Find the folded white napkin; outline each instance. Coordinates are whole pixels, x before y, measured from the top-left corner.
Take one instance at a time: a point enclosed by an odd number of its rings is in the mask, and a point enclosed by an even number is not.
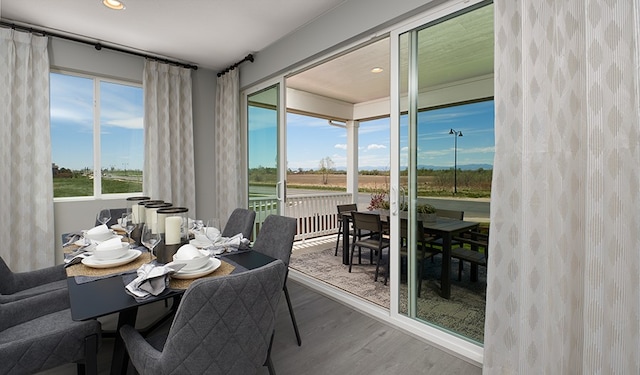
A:
[[[110,233],[110,232],[109,228],[104,224],[102,224],[95,227],[88,230],[87,230],[85,235],[92,236],[101,236]]]
[[[127,292],[137,299],[144,299],[149,297],[158,295],[164,291],[169,285],[169,276],[182,268],[184,264],[171,264],[163,265],[143,264],[137,271],[138,277],[125,286]]]
[[[232,237],[219,237],[217,241],[213,243],[211,247],[207,248],[212,255],[216,255],[224,253],[225,251],[228,252],[236,251],[242,249],[248,249],[250,243],[249,239],[243,237],[242,233],[238,233],[238,234]]]

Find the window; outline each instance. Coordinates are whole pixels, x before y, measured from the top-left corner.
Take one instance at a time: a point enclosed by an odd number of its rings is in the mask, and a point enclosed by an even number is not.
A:
[[[144,163],[143,92],[141,85],[95,77],[55,72],[50,74],[50,104],[52,160],[54,197],[82,197],[91,196],[98,197],[107,194],[142,192],[142,172]]]

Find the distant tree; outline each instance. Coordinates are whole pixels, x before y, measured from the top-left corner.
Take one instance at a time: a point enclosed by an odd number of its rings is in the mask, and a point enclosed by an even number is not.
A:
[[[325,186],[328,182],[328,177],[329,173],[333,170],[334,164],[334,163],[331,158],[327,156],[327,157],[321,159],[319,163],[319,171],[321,172],[322,176],[322,181]]]

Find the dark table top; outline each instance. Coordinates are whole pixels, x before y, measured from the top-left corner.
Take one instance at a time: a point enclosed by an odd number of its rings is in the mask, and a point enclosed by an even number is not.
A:
[[[185,290],[167,290],[158,296],[152,297],[140,302],[126,292],[122,275],[114,275],[114,276],[80,284],[76,283],[74,277],[67,278],[70,299],[72,319],[78,321],[91,319],[139,307],[143,305],[183,294]],[[246,252],[232,253],[224,256],[223,259],[243,267],[240,271],[258,268],[273,261],[275,259],[256,251],[244,251]]]

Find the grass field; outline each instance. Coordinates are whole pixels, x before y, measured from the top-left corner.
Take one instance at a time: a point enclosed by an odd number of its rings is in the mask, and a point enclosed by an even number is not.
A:
[[[66,178],[53,178],[54,193],[54,197],[68,197],[91,196],[93,195],[93,179],[85,176],[78,176],[80,177]],[[104,178],[103,176],[102,183],[102,193],[107,194],[141,192],[142,190],[142,183],[138,181]]]
[[[292,188],[311,188],[322,190],[345,191],[346,187],[346,174],[329,174],[327,177],[327,183],[323,185],[323,176],[320,174],[299,174],[291,173],[287,175],[287,187]],[[419,176],[417,181],[418,189],[418,195],[423,196],[453,196],[453,183],[445,180],[436,176]],[[463,183],[459,175],[458,193],[454,196],[460,197],[479,198],[486,198],[490,197],[491,180],[485,181],[481,183]],[[389,176],[381,175],[359,175],[358,184],[360,192],[373,192],[379,190],[389,190]],[[401,176],[401,185],[406,186],[407,180],[406,176]]]

